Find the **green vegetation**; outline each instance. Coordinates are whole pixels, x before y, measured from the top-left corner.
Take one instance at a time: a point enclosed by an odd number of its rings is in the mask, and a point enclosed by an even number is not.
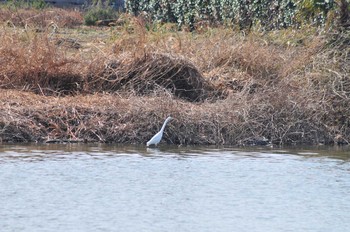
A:
[[[257,0],[248,2],[245,0],[179,0],[175,1],[169,0],[141,0],[126,0],[126,7],[127,11],[135,15],[139,15],[146,12],[153,21],[164,22],[170,22],[177,23],[180,27],[184,25],[189,26],[193,31],[199,23],[200,25],[204,20],[213,26],[218,23],[241,29],[257,26],[267,29],[279,29],[292,26],[295,27],[301,24],[306,23],[325,24],[328,12],[334,9],[335,4],[334,0],[303,0],[299,1],[293,0]]]
[[[259,144],[266,141],[276,144],[348,144],[350,140],[350,64],[349,60],[350,20],[347,1],[342,0],[338,8],[331,11],[334,20],[318,25],[312,22],[279,29],[261,30],[255,24],[249,32],[245,30],[232,30],[231,26],[222,24],[195,26],[195,31],[189,32],[186,27],[179,31],[176,23],[160,23],[141,13],[137,17],[122,13],[115,22],[107,27],[85,26],[82,12],[52,8],[48,10],[24,9],[14,11],[10,9],[0,9],[0,36],[2,40],[0,46],[0,137],[2,141],[29,142],[62,141],[144,143],[157,131],[166,117],[170,115],[176,119],[170,124],[164,137],[165,142],[177,144],[213,144],[236,145]]]
[[[98,0],[98,1],[91,5],[88,10],[84,13],[84,23],[87,25],[95,25],[99,21],[109,20],[113,20],[117,19],[117,12],[110,6],[109,1],[102,2],[102,0]]]
[[[48,5],[44,0],[32,0],[28,1],[24,0],[10,0],[5,2],[5,5],[10,8],[27,8],[42,9],[49,7],[49,3]]]

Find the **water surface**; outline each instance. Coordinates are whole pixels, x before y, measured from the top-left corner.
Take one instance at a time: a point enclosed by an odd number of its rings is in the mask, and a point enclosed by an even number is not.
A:
[[[258,149],[191,147],[163,147],[150,149],[140,146],[87,145],[72,144],[74,145],[0,145],[0,231],[131,231],[237,231],[242,232],[319,231],[350,231],[350,152],[345,148],[304,148],[282,149],[262,148]]]

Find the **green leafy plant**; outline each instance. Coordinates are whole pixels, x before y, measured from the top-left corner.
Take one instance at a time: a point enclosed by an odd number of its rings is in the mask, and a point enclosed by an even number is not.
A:
[[[303,22],[319,24],[324,24],[326,21],[328,12],[334,7],[334,1],[328,0],[301,0],[296,3],[297,7],[297,17],[299,21]]]
[[[180,26],[186,25],[193,29],[196,25],[196,23],[201,21],[206,20],[212,23],[221,23],[227,24],[241,28],[249,28],[253,25],[259,25],[266,29],[283,28],[299,25],[302,22],[316,22],[323,25],[326,21],[327,13],[334,8],[334,0],[271,0],[180,0],[163,0],[159,1],[151,0],[126,0],[125,4],[127,12],[137,15],[144,11],[151,15],[152,19],[161,22],[169,22],[176,23]]]

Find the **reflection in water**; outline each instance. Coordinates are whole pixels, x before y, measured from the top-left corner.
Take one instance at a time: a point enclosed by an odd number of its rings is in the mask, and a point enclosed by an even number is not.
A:
[[[309,148],[228,148],[206,147],[169,147],[147,148],[143,146],[128,146],[93,144],[44,145],[0,145],[0,227],[2,231],[241,231],[273,232],[288,231],[348,231],[350,224],[348,213],[350,209],[350,173],[349,150],[345,147],[337,150],[325,147]]]

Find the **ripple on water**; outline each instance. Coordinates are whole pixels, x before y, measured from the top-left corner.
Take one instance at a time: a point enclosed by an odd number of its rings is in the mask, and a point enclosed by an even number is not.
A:
[[[261,149],[193,147],[188,148],[166,147],[151,149],[141,146],[89,145],[21,146],[4,146],[0,147],[0,202],[0,227],[7,231],[110,231],[117,229],[121,231],[265,231],[273,232],[286,231],[348,231],[350,224],[348,213],[350,209],[350,165],[347,151],[334,153],[318,149]]]

